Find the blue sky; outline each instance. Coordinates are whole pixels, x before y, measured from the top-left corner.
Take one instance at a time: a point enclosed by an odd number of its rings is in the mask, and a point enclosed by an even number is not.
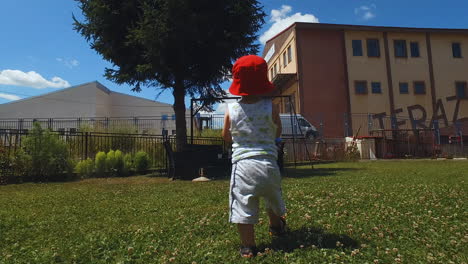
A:
[[[1,2],[0,13],[0,104],[57,90],[63,88],[97,80],[112,90],[143,97],[154,100],[158,92],[153,88],[146,88],[140,93],[131,92],[131,86],[114,84],[103,77],[104,67],[111,67],[111,64],[103,60],[100,55],[91,49],[83,37],[73,30],[72,22],[72,14],[82,18],[76,2],[71,0],[16,0]],[[425,0],[362,0],[271,0],[261,1],[268,16],[265,25],[259,33],[259,43],[283,29],[294,21],[385,26],[455,28],[468,28],[468,0],[429,1]],[[172,95],[168,92],[161,95],[156,100],[172,104]],[[223,87],[227,88],[229,84],[225,83]]]

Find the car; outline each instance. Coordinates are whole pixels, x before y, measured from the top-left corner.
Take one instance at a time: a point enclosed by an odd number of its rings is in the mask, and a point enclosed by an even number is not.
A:
[[[282,125],[282,138],[290,138],[294,137],[299,138],[316,139],[319,135],[319,133],[315,126],[310,123],[309,121],[299,114],[280,114],[280,117]]]

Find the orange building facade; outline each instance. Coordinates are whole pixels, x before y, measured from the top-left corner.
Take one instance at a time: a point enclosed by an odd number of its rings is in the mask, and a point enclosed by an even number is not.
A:
[[[468,29],[434,29],[382,27],[305,23],[296,23],[268,41],[265,46],[263,55],[268,62],[270,78],[277,88],[278,94],[290,96],[291,100],[277,99],[283,112],[295,111],[303,116],[320,129],[325,137],[341,137],[354,134],[367,135],[378,129],[394,130],[432,128],[434,124],[441,129],[441,133],[448,136],[462,130],[463,135],[468,135]]]

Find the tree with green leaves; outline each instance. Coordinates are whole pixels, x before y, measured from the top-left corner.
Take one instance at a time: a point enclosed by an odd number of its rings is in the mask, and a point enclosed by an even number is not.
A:
[[[134,91],[140,91],[142,86],[153,87],[163,90],[171,89],[174,97],[174,109],[176,117],[176,133],[178,150],[186,144],[187,132],[185,99],[186,95],[212,98],[221,96],[225,94],[219,84],[227,79],[234,60],[246,54],[257,54],[259,46],[255,42],[257,38],[257,32],[263,24],[265,15],[259,2],[255,0],[129,0],[122,1],[113,0],[76,0],[84,16],[84,21],[80,21],[74,16],[74,27],[104,59],[112,63],[114,67],[105,69],[105,78],[120,84],[130,84]]]

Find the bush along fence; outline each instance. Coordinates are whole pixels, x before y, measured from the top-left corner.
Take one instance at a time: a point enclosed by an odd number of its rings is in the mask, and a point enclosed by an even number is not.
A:
[[[163,144],[166,140],[175,152],[175,138],[155,135],[106,133],[100,132],[74,132],[52,131],[43,128],[37,122],[32,129],[26,131],[14,129],[0,130],[0,184],[30,181],[58,181],[71,179],[75,177],[95,177],[126,176],[134,174],[153,173],[163,176],[167,174],[168,163],[166,150]],[[194,144],[202,144],[206,145],[223,144],[222,139],[196,138]]]

